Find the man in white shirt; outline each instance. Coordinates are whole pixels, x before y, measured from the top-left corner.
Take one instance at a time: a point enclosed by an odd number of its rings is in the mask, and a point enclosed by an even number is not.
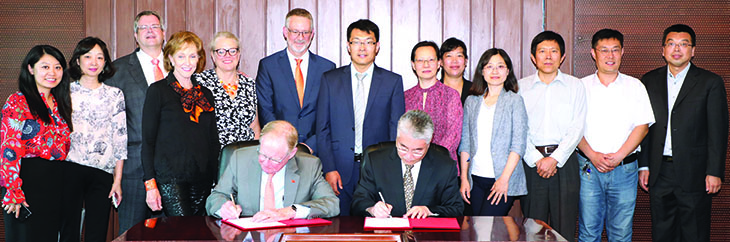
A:
[[[136,15],[134,22],[135,39],[139,47],[132,53],[117,59],[112,63],[117,70],[114,76],[104,83],[119,88],[124,92],[127,119],[128,151],[127,159],[124,163],[122,182],[123,198],[119,206],[119,230],[120,234],[151,215],[151,211],[145,203],[146,193],[142,180],[143,172],[141,164],[142,122],[142,111],[148,86],[154,82],[164,78],[168,72],[164,69],[162,49],[165,37],[165,26],[161,19],[159,14],[153,11],[143,11]]]
[[[559,68],[565,58],[565,46],[563,38],[557,32],[545,31],[533,38],[531,46],[531,59],[537,68],[537,73],[519,80],[519,94],[523,97],[528,116],[528,130],[526,152],[523,158],[528,194],[520,200],[525,217],[538,219],[548,222],[553,228],[570,241],[574,241],[575,225],[578,210],[579,170],[575,149],[582,137],[586,111],[585,90],[579,79],[561,72]]]
[[[266,222],[297,218],[333,217],[339,215],[339,200],[323,177],[321,163],[318,158],[303,152],[297,152],[298,131],[289,123],[282,120],[276,120],[265,125],[261,132],[260,145],[243,148],[234,151],[229,162],[217,184],[207,199],[206,208],[209,215],[228,219],[237,218],[241,216],[253,216],[254,220]]]
[[[654,116],[645,86],[637,79],[619,72],[623,51],[623,35],[614,29],[601,29],[593,35],[591,54],[596,63],[597,72],[582,79],[586,92],[587,107],[584,137],[578,146],[582,152],[578,157],[581,170],[581,180],[579,210],[579,241],[601,241],[601,236],[604,226],[609,241],[632,241],[632,224],[636,199],[638,176],[638,146],[648,131],[649,126],[654,123]]]

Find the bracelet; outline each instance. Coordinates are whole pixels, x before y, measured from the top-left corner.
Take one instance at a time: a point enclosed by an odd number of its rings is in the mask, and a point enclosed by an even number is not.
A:
[[[145,186],[145,190],[148,191],[157,189],[157,187],[156,180],[153,178],[144,182]]]

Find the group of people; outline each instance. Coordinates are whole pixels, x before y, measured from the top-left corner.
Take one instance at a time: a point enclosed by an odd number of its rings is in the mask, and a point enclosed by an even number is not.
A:
[[[2,109],[2,148],[1,168],[6,239],[13,241],[80,241],[81,209],[85,208],[85,241],[104,241],[110,206],[118,206],[121,233],[148,217],[206,215],[227,218],[251,216],[257,221],[338,216],[406,216],[415,218],[462,215],[505,216],[519,198],[524,216],[545,221],[569,240],[574,240],[576,217],[579,220],[579,241],[600,241],[604,225],[610,241],[630,241],[638,185],[651,194],[653,234],[656,241],[709,241],[711,195],[719,191],[724,173],[728,128],[728,106],[722,78],[691,63],[696,42],[693,28],[679,24],[665,29],[662,40],[663,55],[667,65],[645,74],[641,80],[618,72],[624,50],[622,33],[604,28],[593,35],[591,53],[598,71],[580,80],[560,71],[566,52],[562,36],[546,30],[533,38],[530,57],[538,72],[518,81],[509,54],[500,48],[486,49],[477,63],[472,81],[464,78],[468,50],[463,41],[450,37],[441,46],[431,41],[418,42],[411,51],[411,63],[418,85],[404,91],[401,76],[373,64],[380,47],[378,25],[367,19],[356,20],[347,27],[347,49],[352,63],[338,68],[333,62],[308,51],[314,35],[314,19],[306,9],[291,9],[281,30],[288,47],[260,60],[255,80],[238,71],[241,50],[238,38],[229,32],[218,32],[207,47],[195,33],[183,31],[172,34],[165,44],[165,26],[156,12],[143,10],[133,20],[137,50],[112,62],[105,42],[92,36],[80,41],[68,63],[59,50],[46,44],[33,47],[20,66],[19,91],[9,97]],[[260,144],[235,150],[223,168],[218,158],[221,149],[236,142],[258,140]],[[215,68],[205,71],[206,48]]]

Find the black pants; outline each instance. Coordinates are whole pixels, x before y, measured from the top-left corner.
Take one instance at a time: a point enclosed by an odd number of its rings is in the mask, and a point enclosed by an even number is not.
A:
[[[59,233],[62,207],[61,207],[63,196],[62,188],[64,171],[68,162],[62,161],[51,161],[40,158],[22,158],[22,163],[19,175],[23,182],[22,189],[25,195],[26,201],[32,214],[28,219],[22,222],[16,219],[14,214],[8,214],[4,212],[5,236],[6,241],[57,241]],[[6,191],[3,187],[3,196]]]
[[[675,177],[675,168],[673,162],[663,162],[658,173],[658,178],[654,185],[649,189],[652,221],[652,236],[654,241],[709,241],[711,218],[711,196],[704,191],[684,191],[681,187],[682,179]]]
[[[529,192],[525,197],[521,199],[522,210],[525,217],[537,219],[547,222],[558,232],[569,241],[575,241],[575,234],[578,212],[578,208],[580,185],[580,172],[576,152],[573,152],[562,168],[558,168],[555,175],[547,179],[540,177],[537,173],[537,169],[524,165],[527,187]]]
[[[496,204],[491,204],[492,201],[487,199],[495,182],[495,178],[488,178],[472,175],[473,185],[470,194],[471,195],[470,200],[473,210],[474,215],[479,216],[507,216],[516,198],[512,196],[507,196],[507,200],[505,202],[504,198],[500,198],[500,202]]]
[[[61,241],[80,241],[81,211],[85,207],[85,234],[84,241],[94,242],[97,241],[105,241],[108,228],[109,217],[111,205],[111,200],[108,196],[113,182],[113,175],[99,169],[69,162],[64,181],[64,193],[65,197],[64,202],[63,216],[61,226]]]
[[[206,216],[205,202],[211,191],[212,187],[212,182],[197,182],[171,181],[169,182],[159,182],[158,187],[161,197],[163,210],[166,216]]]

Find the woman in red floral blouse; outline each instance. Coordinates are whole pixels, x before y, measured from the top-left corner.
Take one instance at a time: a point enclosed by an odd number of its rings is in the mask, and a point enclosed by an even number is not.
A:
[[[69,147],[69,136],[71,129],[71,104],[69,90],[69,79],[65,73],[66,67],[66,60],[60,51],[54,47],[46,45],[39,45],[32,48],[26,56],[22,64],[18,81],[20,91],[10,96],[2,107],[1,140],[0,173],[3,185],[3,196],[2,205],[5,212],[4,220],[6,241],[54,241],[58,239],[61,213],[60,199],[63,195],[61,183],[66,157]],[[28,218],[18,217],[25,206],[33,213]]]

